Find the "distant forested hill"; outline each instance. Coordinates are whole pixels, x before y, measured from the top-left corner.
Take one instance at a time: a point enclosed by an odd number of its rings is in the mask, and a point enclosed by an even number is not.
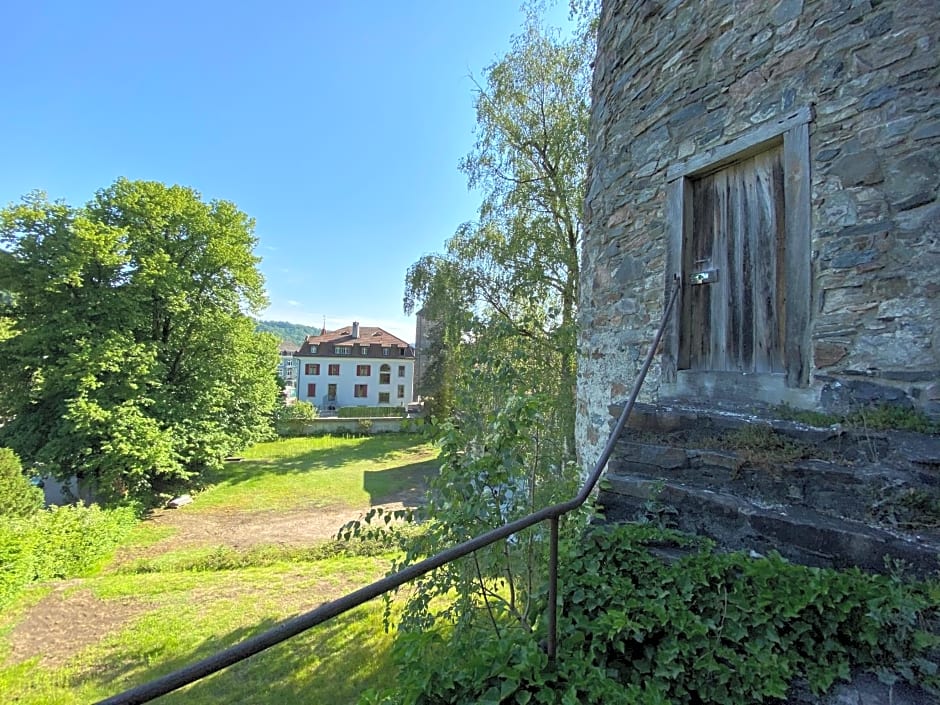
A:
[[[274,321],[260,320],[256,322],[256,330],[271,333],[277,337],[279,341],[283,341],[301,344],[308,335],[314,335],[319,334],[320,329],[316,327],[282,321]]]

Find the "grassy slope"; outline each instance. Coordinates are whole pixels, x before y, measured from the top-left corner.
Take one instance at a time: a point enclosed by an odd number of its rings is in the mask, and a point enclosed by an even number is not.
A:
[[[66,591],[91,590],[101,611],[112,605],[137,604],[140,612],[119,630],[72,656],[61,666],[45,666],[37,658],[15,665],[0,663],[0,701],[26,703],[83,703],[96,700],[178,668],[380,576],[389,565],[386,557],[347,557],[222,571],[168,571],[128,575],[106,570],[99,575],[70,583]],[[358,439],[293,439],[260,445],[245,455],[252,460],[229,466],[233,472],[201,495],[192,510],[202,512],[338,505],[366,508],[370,502],[413,484],[436,454],[433,449],[404,436]],[[388,681],[395,673],[386,656],[390,638],[382,628],[382,604],[371,604],[271,649],[191,687],[162,699],[160,703],[354,703],[362,689]],[[6,651],[10,632],[51,587],[38,584],[0,618],[0,656]],[[133,545],[144,546],[162,537],[142,526],[131,538]]]

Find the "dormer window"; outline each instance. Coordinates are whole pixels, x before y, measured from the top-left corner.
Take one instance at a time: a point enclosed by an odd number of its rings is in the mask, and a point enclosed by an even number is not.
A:
[[[336,355],[351,355],[351,346],[334,346],[334,350]]]
[[[311,355],[312,354],[316,354],[318,350],[318,346],[315,344],[311,344],[309,347]]]
[[[387,356],[386,357],[390,355],[390,348],[388,347],[383,347],[383,356]]]
[[[367,355],[370,349],[366,346],[360,346],[360,355]]]

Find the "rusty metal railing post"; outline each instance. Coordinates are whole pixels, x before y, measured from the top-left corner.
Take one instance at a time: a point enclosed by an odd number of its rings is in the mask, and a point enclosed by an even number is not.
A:
[[[550,520],[550,546],[549,569],[548,600],[548,624],[547,647],[549,662],[553,668],[555,664],[557,653],[557,619],[558,607],[557,602],[558,588],[558,554],[559,532],[559,516],[553,516]]]

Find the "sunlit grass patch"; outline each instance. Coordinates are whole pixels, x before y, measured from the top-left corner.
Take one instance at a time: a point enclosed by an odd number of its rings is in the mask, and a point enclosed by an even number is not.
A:
[[[149,608],[119,631],[82,650],[57,667],[43,666],[38,657],[0,667],[0,692],[13,701],[36,703],[82,703],[99,699],[158,676],[222,649],[381,576],[388,567],[388,560],[371,557],[343,557],[300,566],[287,565],[212,573],[183,572],[127,576],[113,575],[94,579],[92,588],[105,610],[111,600],[133,597]],[[391,638],[383,632],[382,603],[369,605],[304,634],[169,698],[165,702],[228,703],[353,703],[363,689],[389,677],[391,666],[385,653]]]
[[[0,616],[0,659],[10,655],[17,628],[31,616],[56,610],[63,632],[74,629],[78,605],[88,631],[80,638],[62,640],[54,659],[47,658],[51,646],[19,647],[19,661],[0,660],[0,702],[34,703],[91,703],[181,667],[382,577],[391,565],[393,544],[381,541],[343,542],[328,540],[302,545],[262,544],[239,548],[211,541],[225,536],[213,529],[203,544],[182,535],[186,522],[175,523],[189,512],[206,525],[234,526],[250,512],[270,512],[270,517],[301,516],[321,505],[364,511],[403,492],[419,497],[428,475],[436,470],[437,449],[413,436],[391,435],[367,438],[296,438],[258,445],[245,453],[245,461],[228,463],[195,500],[172,516],[172,525],[144,521],[132,529],[122,543],[119,558],[105,571],[83,579],[33,586]],[[378,600],[305,633],[187,689],[159,700],[168,703],[338,703],[354,703],[365,689],[393,681],[396,674],[387,654],[392,638],[383,631],[383,602]],[[112,615],[109,621],[95,615]]]
[[[198,495],[199,509],[262,511],[271,509],[316,508],[331,506],[348,507],[366,507],[373,501],[415,486],[433,467],[438,451],[433,445],[416,441],[413,435],[389,434],[362,438],[320,437],[282,439],[276,442],[260,444],[247,450],[242,461],[227,463],[223,471],[212,478],[210,486]],[[182,511],[191,511],[196,508],[191,505]]]

